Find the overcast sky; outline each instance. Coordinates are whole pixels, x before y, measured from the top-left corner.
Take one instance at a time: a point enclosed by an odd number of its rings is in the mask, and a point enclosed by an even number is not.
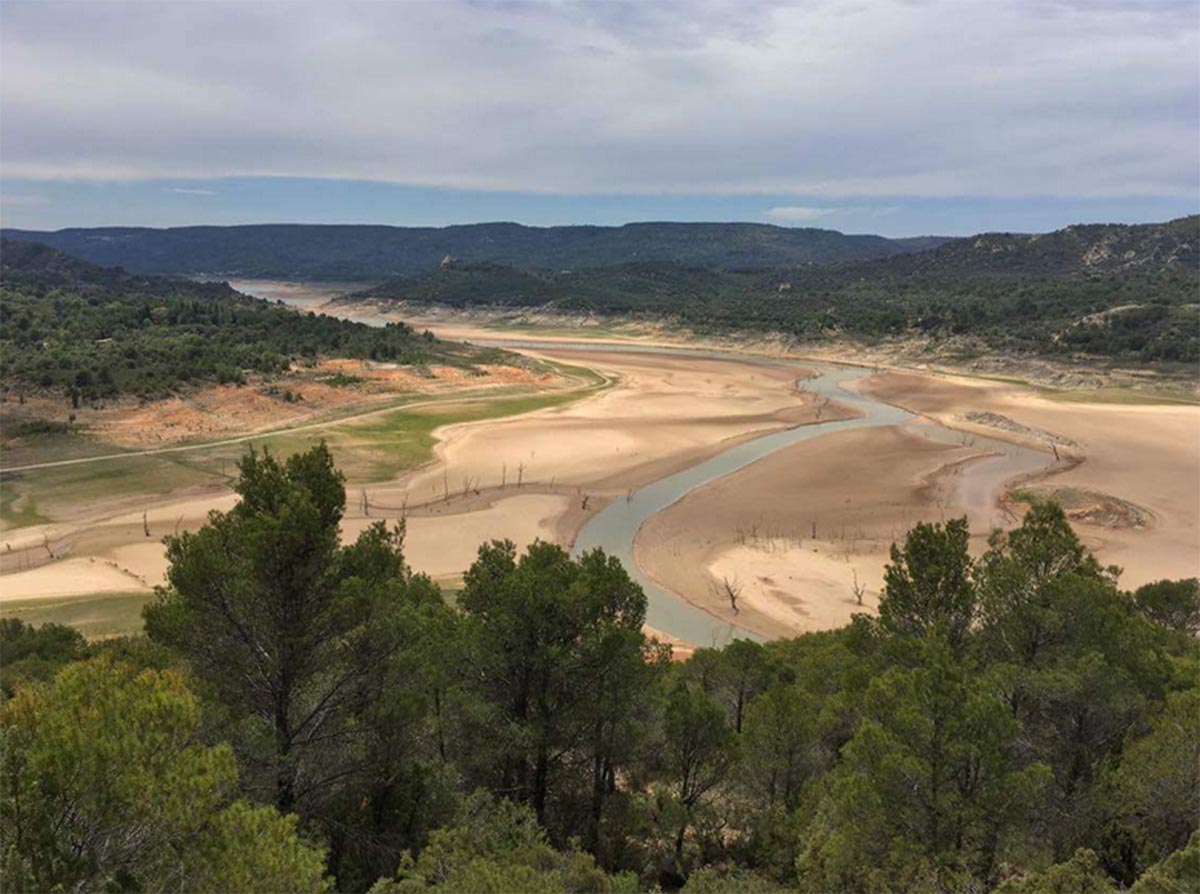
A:
[[[227,223],[288,220],[428,224],[507,219],[537,224],[652,219],[737,219],[892,234],[1046,229],[1079,220],[1152,220],[1196,212],[1200,202],[1200,4],[1193,0],[839,0],[778,3],[767,0],[584,3],[465,0],[354,3],[202,2],[2,2],[0,11],[0,211],[7,226]]]

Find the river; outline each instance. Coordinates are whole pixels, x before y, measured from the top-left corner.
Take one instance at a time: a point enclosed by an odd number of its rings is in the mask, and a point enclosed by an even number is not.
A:
[[[660,479],[612,502],[586,521],[578,533],[573,548],[574,555],[597,547],[619,558],[632,577],[642,586],[648,597],[647,624],[668,635],[696,645],[722,645],[734,638],[763,639],[760,635],[710,613],[659,586],[643,572],[634,559],[634,542],[644,521],[709,482],[739,470],[780,449],[835,432],[868,427],[905,425],[922,436],[945,443],[962,443],[964,434],[845,387],[873,373],[862,367],[798,359],[796,368],[817,373],[801,382],[807,392],[821,398],[829,398],[862,414],[858,417],[803,425],[743,441],[696,465]],[[998,521],[994,516],[997,495],[1006,481],[1049,468],[1054,463],[1049,455],[1004,441],[971,435],[970,446],[990,456],[970,464],[956,481],[956,503],[969,512],[975,523],[989,527]],[[736,353],[630,344],[490,338],[472,341],[502,348],[550,351],[556,348],[683,356],[777,365],[788,361]],[[356,316],[358,321],[381,326],[385,321]],[[271,294],[291,304],[289,295]]]
[[[906,425],[922,436],[945,443],[962,443],[964,434],[845,387],[873,373],[863,367],[806,361],[796,361],[797,368],[816,372],[815,377],[799,380],[807,392],[821,398],[829,398],[862,414],[858,417],[803,425],[744,441],[696,465],[660,479],[608,504],[582,525],[573,546],[575,555],[597,547],[618,558],[649,597],[646,624],[671,636],[696,645],[721,645],[733,638],[763,639],[760,635],[710,613],[657,585],[636,563],[633,544],[644,521],[705,484],[739,470],[780,449],[835,432],[868,427]],[[971,435],[971,446],[989,457],[970,464],[957,481],[958,503],[988,528],[997,521],[993,514],[997,495],[1006,481],[1043,470],[1054,463],[1049,455],[1004,441]],[[790,361],[724,352],[633,345],[488,339],[489,346],[552,351],[554,347],[608,352],[666,354],[776,365]]]

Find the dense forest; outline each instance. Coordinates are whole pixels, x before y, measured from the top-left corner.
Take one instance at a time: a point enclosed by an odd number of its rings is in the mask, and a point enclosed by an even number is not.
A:
[[[303,314],[236,292],[227,285],[130,274],[120,269],[100,268],[41,245],[4,240],[0,245],[0,378],[7,390],[28,393],[38,391],[60,394],[77,402],[119,397],[158,398],[204,382],[243,382],[248,374],[272,374],[287,370],[292,363],[327,356],[361,358],[402,363],[443,362],[466,365],[478,354],[477,350],[419,335],[403,324],[372,327],[312,313]]]
[[[284,460],[251,452],[240,464],[239,504],[195,532],[168,538],[169,582],[145,611],[145,636],[89,644],[68,628],[0,622],[3,701],[0,705],[0,865],[5,890],[497,892],[768,892],[1186,892],[1200,889],[1200,597],[1196,581],[1164,581],[1129,592],[1085,550],[1055,504],[1034,504],[1016,530],[994,534],[985,555],[971,559],[965,520],[917,526],[893,549],[877,619],[860,615],[845,629],[764,644],[740,640],[678,662],[642,634],[647,598],[617,561],[597,551],[574,558],[555,545],[484,544],[458,593],[446,594],[404,564],[403,530],[378,523],[342,547],[343,482],[324,446]]]
[[[588,226],[529,227],[514,223],[488,223],[432,228],[350,225],[262,225],[226,227],[136,228],[79,228],[48,232],[5,229],[5,237],[40,242],[97,264],[122,267],[139,272],[269,278],[371,280],[434,270],[447,255],[468,261],[539,267],[605,266],[631,261],[664,261],[716,268],[773,267],[881,257],[928,247],[943,241],[935,237],[895,240],[873,235],[847,235],[833,230],[782,227],[748,223],[693,223],[645,222],[616,227]]]
[[[538,308],[675,319],[704,332],[749,328],[808,338],[835,336],[871,338],[970,336],[981,339],[993,350],[1067,356],[1079,354],[1145,362],[1166,361],[1193,363],[1200,359],[1200,216],[1159,225],[1074,227],[1041,236],[990,235],[951,241],[929,250],[870,261],[768,270],[719,270],[665,263],[640,263],[564,270],[524,269],[492,264],[452,264],[422,275],[392,280],[360,293],[359,297],[458,307]]]

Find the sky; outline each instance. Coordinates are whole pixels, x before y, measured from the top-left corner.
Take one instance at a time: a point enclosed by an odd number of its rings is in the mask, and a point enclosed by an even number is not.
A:
[[[897,235],[1049,230],[1075,222],[1164,220],[1200,211],[1200,3],[1192,0],[720,0],[562,2],[470,0],[367,2],[78,2],[0,0],[0,223],[23,228],[295,222],[430,225],[508,220],[534,225],[662,220],[736,220]]]

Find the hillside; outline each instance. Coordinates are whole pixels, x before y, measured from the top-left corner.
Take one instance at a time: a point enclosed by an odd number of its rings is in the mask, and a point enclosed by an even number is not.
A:
[[[401,323],[378,328],[313,314],[303,314],[236,292],[224,283],[202,283],[136,274],[95,266],[42,245],[0,240],[0,374],[6,390],[21,393],[62,394],[75,402],[126,396],[157,398],[205,382],[241,382],[247,374],[271,374],[286,370],[295,361],[325,357],[367,358],[406,364],[431,362],[469,364],[473,349],[420,336]]]
[[[895,241],[872,235],[846,235],[832,230],[786,228],[752,223],[635,223],[618,227],[572,226],[541,228],[509,223],[485,223],[441,228],[413,228],[381,226],[260,225],[224,227],[142,228],[76,228],[51,232],[4,230],[5,237],[40,242],[94,263],[141,272],[302,279],[377,279],[433,271],[447,255],[462,261],[549,268],[605,266],[633,261],[664,261],[722,269],[779,267],[877,258],[915,250],[942,241],[935,237]]]
[[[1032,236],[990,234],[955,240],[925,251],[869,261],[761,271],[717,271],[675,264],[638,264],[570,270],[518,269],[495,265],[454,264],[420,276],[392,279],[355,297],[453,306],[550,307],[560,310],[673,317],[700,329],[752,328],[810,337],[835,334],[863,337],[978,335],[994,348],[1050,354],[1081,353],[1134,360],[1195,362],[1200,356],[1198,216],[1162,224],[1131,226],[1088,225]]]
[[[1163,223],[1137,225],[1093,224],[1076,225],[1044,234],[1022,235],[991,233],[950,240],[924,250],[880,260],[876,263],[848,268],[848,274],[871,276],[956,276],[986,274],[1041,277],[1091,273],[1118,273],[1138,271],[1195,270],[1200,264],[1200,216],[1191,216]]]

